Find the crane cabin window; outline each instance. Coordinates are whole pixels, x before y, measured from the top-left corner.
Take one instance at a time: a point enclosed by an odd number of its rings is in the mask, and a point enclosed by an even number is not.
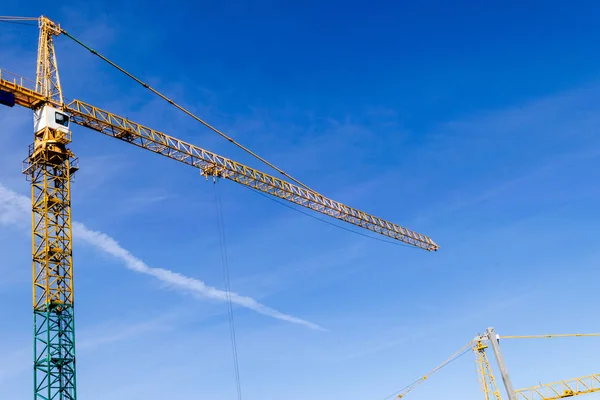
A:
[[[66,114],[58,113],[60,112],[55,112],[55,121],[56,123],[65,127],[68,127],[69,122],[69,118]]]

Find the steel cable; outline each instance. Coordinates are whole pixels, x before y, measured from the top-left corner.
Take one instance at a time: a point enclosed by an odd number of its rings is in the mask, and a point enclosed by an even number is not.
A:
[[[218,180],[214,178],[213,185],[213,195],[217,220],[221,257],[224,281],[226,291],[227,303],[231,342],[234,366],[237,394],[238,400],[242,400],[241,382],[239,368],[236,334],[234,319],[233,308],[231,297],[231,293],[230,276],[228,262],[224,223],[220,194],[218,188]]]

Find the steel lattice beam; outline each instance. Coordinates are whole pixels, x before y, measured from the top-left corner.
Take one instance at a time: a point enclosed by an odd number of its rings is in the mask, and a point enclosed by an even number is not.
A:
[[[435,251],[440,247],[428,237],[325,197],[313,191],[288,182],[237,162],[129,120],[78,100],[74,100],[64,107],[76,124],[87,127],[105,134],[186,164],[199,168],[205,175],[213,175],[234,181],[262,192],[288,201],[402,242],[430,251]]]
[[[34,145],[30,146],[30,154],[25,163],[24,173],[31,182],[32,190],[32,236],[34,332],[34,400],[72,400],[76,398],[75,389],[75,338],[73,304],[72,243],[70,203],[70,178],[76,167],[76,161],[63,142],[68,142],[63,135],[46,128],[45,130],[36,134]]]

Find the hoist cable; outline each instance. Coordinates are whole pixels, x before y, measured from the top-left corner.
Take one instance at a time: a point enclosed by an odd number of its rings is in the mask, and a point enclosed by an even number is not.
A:
[[[318,193],[301,182],[266,160],[221,131],[211,125],[183,107],[171,99],[170,99],[135,76],[96,51],[68,33],[65,29],[60,28],[61,33],[68,37],[121,72],[126,75],[170,104],[194,119],[232,143],[275,170],[301,186],[318,194]]]
[[[218,188],[218,181],[216,178],[213,183],[213,195],[217,220],[221,257],[224,281],[226,293],[231,342],[237,393],[238,400],[242,400],[241,384],[237,347],[236,335],[232,302],[231,295],[231,290],[226,241],[225,236],[225,231],[221,200]]]

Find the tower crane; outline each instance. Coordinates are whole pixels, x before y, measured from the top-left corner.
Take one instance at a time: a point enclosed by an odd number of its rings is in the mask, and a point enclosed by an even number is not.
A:
[[[510,400],[555,400],[598,392],[600,391],[600,373],[576,378],[538,385],[513,391],[509,390],[509,386],[506,387]],[[510,382],[505,364],[497,342],[498,338],[507,339],[530,339],[553,338],[580,337],[598,337],[600,334],[596,333],[591,333],[587,334],[556,334],[499,336],[495,334],[489,341],[496,341],[495,351],[499,367],[503,376]],[[493,328],[488,328],[489,334],[493,333]]]
[[[127,119],[79,100],[65,103],[62,91],[54,45],[54,37],[64,34],[82,44],[49,18],[43,16],[39,18],[6,18],[38,21],[40,33],[39,38],[35,87],[30,87],[23,78],[0,69],[0,104],[12,107],[17,105],[34,110],[34,137],[23,167],[23,172],[31,183],[32,193],[32,249],[34,333],[34,400],[76,400],[76,373],[71,210],[71,178],[79,168],[78,159],[68,147],[72,140],[71,122],[199,169],[203,176],[226,179],[386,237],[428,251],[438,251],[438,245],[429,237],[330,199],[301,184],[294,184]],[[172,105],[176,104],[151,88]]]
[[[499,339],[527,339],[550,338],[581,337],[600,337],[600,333],[576,334],[554,334],[519,336],[499,336],[493,328],[489,328],[482,334],[477,336],[460,350],[429,373],[398,392],[397,398],[402,399],[418,385],[428,379],[431,375],[466,353],[470,345],[475,355],[479,381],[486,400],[502,400],[496,381],[485,350],[491,346],[505,387],[507,398],[511,400],[557,400],[582,395],[600,392],[600,374],[594,374],[535,386],[517,390],[513,388],[499,344]]]

